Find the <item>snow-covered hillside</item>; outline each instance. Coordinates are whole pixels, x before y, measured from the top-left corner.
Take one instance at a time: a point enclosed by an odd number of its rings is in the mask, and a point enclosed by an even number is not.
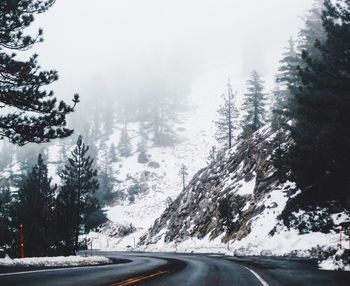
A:
[[[179,175],[179,171],[182,164],[186,165],[188,169],[188,180],[201,168],[206,167],[206,160],[211,146],[215,144],[212,129],[213,125],[212,121],[216,106],[211,104],[204,104],[200,106],[195,106],[195,103],[190,103],[193,108],[189,111],[183,113],[181,122],[177,123],[174,127],[178,136],[178,141],[174,146],[166,147],[156,147],[149,144],[148,149],[152,161],[159,163],[159,168],[153,168],[146,164],[141,164],[137,162],[137,154],[121,160],[118,178],[122,183],[122,189],[126,190],[133,181],[129,179],[131,177],[142,183],[146,186],[146,191],[136,196],[135,201],[132,203],[126,200],[107,209],[108,218],[113,222],[109,227],[108,225],[101,229],[101,233],[92,233],[89,235],[95,242],[96,247],[103,249],[125,250],[128,245],[133,246],[135,241],[137,243],[139,239],[163,212],[169,203],[176,198],[182,189],[182,181]],[[124,237],[117,238],[106,235],[106,233],[111,233],[111,229],[115,228],[116,224],[129,225],[131,224],[136,227],[136,231]],[[117,142],[117,135],[112,141]],[[133,130],[137,130],[137,125]]]
[[[166,208],[168,204],[178,196],[182,189],[182,180],[178,173],[183,163],[188,169],[187,183],[199,169],[207,166],[206,162],[211,146],[216,144],[214,137],[214,126],[213,121],[216,116],[216,110],[221,100],[220,94],[215,95],[214,91],[218,87],[212,87],[213,95],[209,86],[203,94],[203,83],[194,86],[187,102],[187,109],[179,114],[177,120],[171,123],[172,130],[176,133],[176,141],[173,145],[164,147],[157,146],[150,140],[146,141],[149,157],[151,163],[142,164],[138,162],[138,154],[136,150],[139,139],[140,122],[133,122],[128,124],[128,131],[133,149],[131,157],[119,157],[117,162],[109,162],[111,174],[117,181],[113,191],[121,193],[123,198],[116,200],[109,206],[105,208],[109,222],[102,227],[99,232],[92,232],[88,236],[93,242],[94,247],[102,249],[125,250],[128,245],[134,245]],[[62,147],[62,140],[57,140],[45,145],[49,174],[53,179],[52,183],[60,185],[59,170],[64,164],[61,157]],[[99,140],[95,142],[98,150],[97,158],[94,158],[98,168],[104,159],[105,151],[109,149],[111,145],[117,146],[121,135],[121,129],[118,123],[114,122],[112,132],[106,141]],[[2,173],[4,179],[12,176],[21,175],[21,160],[16,156],[18,149],[16,149],[12,161]],[[141,191],[133,197],[133,202],[128,198],[128,190],[135,183],[141,186]],[[67,149],[72,148],[75,141],[67,143]],[[132,225],[131,231],[124,231]],[[79,130],[76,130],[75,134],[79,134]],[[37,153],[33,157],[34,161]]]
[[[338,247],[340,226],[350,221],[349,215],[342,211],[333,212],[328,209],[319,209],[309,212],[300,211],[293,214],[294,225],[286,228],[281,219],[281,215],[288,201],[295,197],[299,192],[293,182],[279,183],[272,161],[272,155],[276,147],[275,133],[269,125],[260,130],[251,138],[235,146],[207,168],[203,169],[196,174],[188,186],[155,222],[145,236],[141,238],[140,249],[150,251],[217,252],[240,255],[292,255],[322,258],[336,254]],[[220,199],[228,195],[233,202],[241,202],[240,206],[236,203],[235,216],[234,222],[236,226],[233,237],[230,243],[230,250],[227,250],[225,230],[219,217],[219,203]],[[325,224],[329,225],[327,231],[316,230],[315,226]],[[343,247],[348,248],[349,241],[343,241]],[[284,133],[284,141],[288,142],[288,136]],[[306,227],[312,221],[313,228]]]

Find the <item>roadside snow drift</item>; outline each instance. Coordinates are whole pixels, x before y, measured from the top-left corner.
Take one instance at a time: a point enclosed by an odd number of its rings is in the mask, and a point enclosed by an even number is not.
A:
[[[60,267],[81,266],[107,264],[112,263],[112,261],[106,257],[98,256],[83,257],[79,256],[70,256],[66,257],[62,256],[56,257],[43,257],[21,258],[12,259],[7,256],[4,258],[0,259],[0,266],[17,267]]]

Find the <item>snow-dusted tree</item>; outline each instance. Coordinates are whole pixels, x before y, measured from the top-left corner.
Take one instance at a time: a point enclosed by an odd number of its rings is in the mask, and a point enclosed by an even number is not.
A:
[[[114,163],[117,162],[118,162],[118,156],[116,150],[116,148],[113,142],[110,147],[109,154],[110,162]]]
[[[18,192],[17,215],[19,224],[23,224],[26,239],[25,252],[26,256],[45,256],[50,255],[50,250],[53,244],[53,215],[55,195],[56,186],[51,186],[51,178],[48,177],[48,171],[47,166],[44,162],[41,155],[39,154],[37,162],[34,166]]]
[[[314,46],[316,42],[324,43],[327,38],[327,34],[323,25],[322,18],[322,14],[325,9],[324,0],[315,0],[312,8],[304,18],[305,24],[304,28],[301,29],[298,35],[298,52],[306,51],[311,57],[319,60],[321,57],[321,53],[319,49]],[[301,60],[300,64],[302,67],[305,63]]]
[[[121,133],[118,146],[117,148],[121,157],[129,157],[131,154],[132,150],[132,146],[131,144],[129,134],[128,136],[127,124],[125,124],[121,132]]]
[[[140,137],[137,150],[138,152],[138,162],[141,163],[148,163],[149,161],[149,156],[147,148],[147,135],[146,130],[144,124],[140,124],[139,135]]]
[[[261,76],[255,71],[253,71],[250,78],[247,82],[247,92],[243,95],[245,96],[242,108],[245,113],[242,120],[241,125],[243,132],[241,136],[242,138],[246,138],[259,129],[266,123],[266,106],[267,98],[264,92],[264,83],[261,79]]]
[[[138,150],[137,148],[138,154],[138,162],[143,164],[149,162],[149,156],[147,150],[147,146],[145,141],[140,141],[138,145]]]
[[[74,248],[76,253],[78,250],[79,224],[85,224],[89,227],[92,228],[89,221],[89,216],[94,213],[101,211],[100,206],[94,194],[98,190],[97,170],[92,168],[93,161],[87,153],[89,148],[84,142],[83,144],[82,136],[79,135],[76,146],[72,152],[67,164],[60,175],[63,182],[62,191],[64,192],[60,195],[65,196],[62,200],[70,200],[74,197],[74,205],[75,215],[70,219],[74,226]],[[70,204],[72,202],[66,202],[66,204]]]
[[[97,192],[96,191],[96,196],[102,205],[106,205],[110,203],[113,199],[114,195],[113,193],[115,185],[117,181],[116,176],[118,173],[118,171],[113,169],[111,162],[112,162],[111,153],[111,149],[108,149],[107,144],[101,144],[100,149],[99,171],[98,174],[99,188]],[[113,151],[116,148],[112,148]]]
[[[214,162],[215,162],[218,156],[218,152],[216,146],[212,146],[209,152],[209,155],[208,155],[206,163],[209,165]]]
[[[188,175],[188,168],[183,164],[182,164],[179,171],[179,175],[182,179],[182,183],[183,189],[184,191],[186,184],[186,178]]]
[[[279,83],[279,87],[274,95],[275,105],[275,109],[282,110],[288,105],[291,94],[289,89],[295,89],[299,81],[298,67],[300,63],[300,58],[297,53],[295,46],[295,42],[292,37],[288,42],[288,46],[283,54],[283,56],[280,62],[280,66],[276,78],[276,82]]]
[[[0,115],[0,139],[7,138],[13,143],[20,145],[24,145],[30,142],[40,143],[49,141],[56,138],[63,138],[72,134],[73,130],[66,128],[66,117],[69,113],[73,112],[75,104],[79,102],[79,96],[75,95],[73,100],[74,105],[70,106],[62,101],[57,104],[57,100],[54,96],[54,92],[45,90],[46,87],[57,80],[58,76],[56,71],[43,71],[38,64],[36,55],[31,56],[28,60],[19,59],[14,52],[29,50],[34,44],[43,40],[41,28],[34,37],[24,34],[25,30],[31,25],[35,18],[36,14],[43,13],[53,5],[54,0],[1,0],[0,6],[0,107],[10,107]]]
[[[236,107],[236,94],[233,93],[232,86],[230,80],[228,80],[227,87],[227,93],[222,95],[224,101],[217,111],[218,117],[217,121],[215,122],[216,126],[216,139],[225,146],[225,148],[231,149],[234,135],[234,131],[237,127],[238,109]]]
[[[147,108],[146,109],[147,119],[150,127],[153,133],[153,140],[156,145],[161,146],[165,146],[173,144],[175,139],[175,135],[170,123],[176,120],[178,107],[177,103],[175,99],[169,96],[162,94],[160,94],[151,98],[146,104]]]

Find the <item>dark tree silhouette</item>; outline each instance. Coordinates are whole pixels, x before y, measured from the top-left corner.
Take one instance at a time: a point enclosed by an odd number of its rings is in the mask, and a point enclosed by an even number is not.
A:
[[[43,41],[41,28],[35,36],[24,35],[24,30],[29,27],[34,20],[34,16],[44,12],[54,4],[55,0],[2,0],[0,3],[0,108],[8,108],[7,113],[0,116],[0,138],[7,138],[13,143],[20,145],[24,145],[30,142],[40,143],[44,142],[48,142],[53,139],[66,137],[72,134],[73,130],[66,128],[66,115],[72,112],[75,106],[79,101],[79,96],[74,94],[73,106],[68,105],[62,101],[58,102],[54,95],[53,91],[48,91],[44,88],[58,79],[58,75],[56,71],[42,71],[38,65],[37,55],[33,55],[26,61],[17,59],[17,55],[13,51],[21,52],[30,49],[35,43]]]
[[[61,177],[64,184],[62,188],[63,192],[66,193],[66,197],[74,198],[75,204],[75,216],[71,220],[75,225],[75,240],[74,244],[75,252],[78,251],[79,224],[88,223],[86,220],[90,214],[99,210],[100,210],[100,206],[94,194],[98,189],[97,170],[93,169],[93,160],[87,154],[89,147],[83,143],[82,137],[79,135],[76,146],[72,152],[67,164],[61,173]]]

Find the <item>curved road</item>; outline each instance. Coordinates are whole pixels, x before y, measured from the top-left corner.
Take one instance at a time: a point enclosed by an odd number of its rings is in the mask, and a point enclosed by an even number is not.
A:
[[[324,285],[331,286],[349,285],[350,273],[340,272],[321,271],[312,263],[300,260],[256,257],[242,258],[200,255],[172,254],[121,253],[111,252],[101,254],[109,257],[129,259],[129,263],[116,264],[99,266],[39,270],[23,272],[0,274],[0,285],[14,286],[19,285],[30,286],[47,285],[60,286],[77,285],[86,286],[105,285],[111,286],[142,285],[150,285],[154,286],[165,285],[224,286],[228,285],[249,286],[304,285],[302,286],[315,285],[320,286]]]

